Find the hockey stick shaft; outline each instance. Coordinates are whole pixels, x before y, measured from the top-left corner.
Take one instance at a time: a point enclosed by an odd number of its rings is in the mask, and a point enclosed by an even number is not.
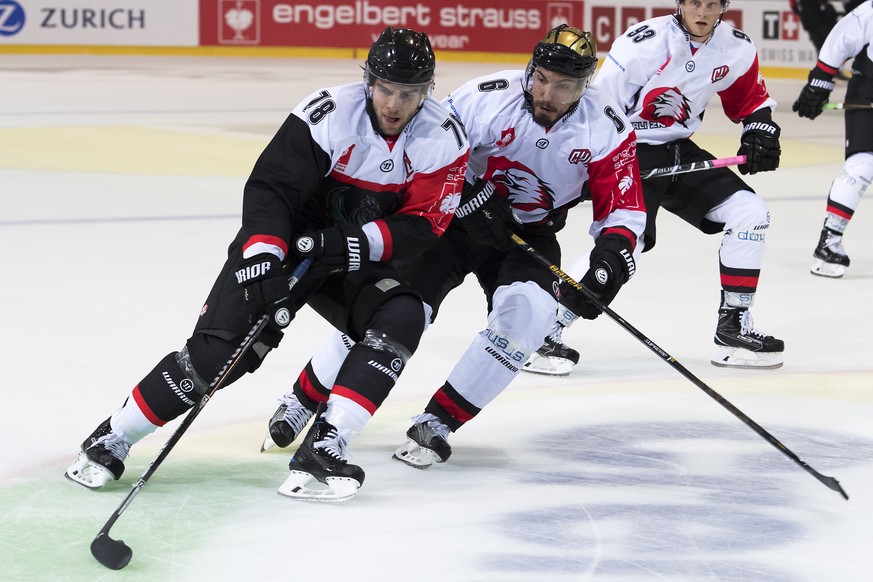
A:
[[[873,104],[858,104],[836,103],[826,103],[822,109],[829,110],[852,110],[873,109]]]
[[[679,174],[711,169],[720,168],[743,164],[747,159],[745,155],[730,157],[694,162],[667,167],[640,171],[641,179],[646,179],[656,177],[670,176]]]
[[[835,478],[823,475],[811,467],[766,430],[701,380],[654,342],[607,306],[594,294],[563,271],[517,235],[513,233],[512,240],[561,279],[583,295],[589,301],[686,378],[694,384],[777,449],[829,488],[839,493],[848,501],[848,496]]]
[[[208,387],[207,391],[186,416],[139,479],[135,482],[128,494],[98,533],[91,545],[92,554],[104,565],[113,569],[121,569],[129,562],[132,552],[122,541],[112,540],[109,536],[110,529],[143,488],[148,480],[162,463],[215,393],[222,388],[233,370],[256,341],[258,337],[266,326],[269,319],[269,314],[263,314],[252,327]],[[288,280],[289,290],[296,284],[311,264],[312,259],[307,258],[298,265]]]

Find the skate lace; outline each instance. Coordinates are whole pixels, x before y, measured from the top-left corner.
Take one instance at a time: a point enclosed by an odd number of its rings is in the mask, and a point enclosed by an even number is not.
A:
[[[548,333],[548,338],[555,342],[558,345],[562,344],[562,332],[565,327],[559,324],[560,323],[555,322],[549,334]]]
[[[450,430],[448,426],[438,419],[435,415],[428,413],[423,413],[412,418],[413,425],[426,424],[431,431],[436,435],[440,437],[447,442],[449,437]]]
[[[321,449],[334,460],[346,462],[347,444],[345,439],[340,436],[336,428],[331,426],[329,430],[322,437],[318,442],[313,444],[313,448],[317,449]]]
[[[284,405],[285,409],[283,418],[292,428],[295,434],[299,434],[311,418],[313,413],[300,403],[296,396],[292,393],[284,394],[279,400],[280,404]]]
[[[131,444],[122,439],[114,433],[109,434],[104,436],[95,441],[92,447],[101,446],[111,453],[113,456],[122,461],[128,456]]]
[[[740,313],[740,331],[741,335],[754,336],[759,339],[763,339],[766,335],[764,333],[754,327],[752,316],[750,312],[747,310]]]
[[[836,255],[845,256],[847,255],[842,243],[842,237],[829,236],[824,246],[834,254]]]

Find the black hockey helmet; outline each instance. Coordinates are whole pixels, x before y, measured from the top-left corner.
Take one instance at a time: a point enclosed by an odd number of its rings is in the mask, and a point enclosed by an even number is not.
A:
[[[408,85],[424,85],[433,83],[435,67],[435,58],[429,39],[425,33],[407,29],[387,27],[380,35],[370,48],[365,67],[365,82],[371,86],[377,78],[393,83]]]

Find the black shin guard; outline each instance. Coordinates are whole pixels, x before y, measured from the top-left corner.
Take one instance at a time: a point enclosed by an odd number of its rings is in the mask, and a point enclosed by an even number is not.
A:
[[[177,360],[178,352],[172,352],[163,358],[139,383],[136,390],[150,413],[163,424],[176,418],[192,407],[202,398],[202,394],[196,390],[194,380],[183,371]]]

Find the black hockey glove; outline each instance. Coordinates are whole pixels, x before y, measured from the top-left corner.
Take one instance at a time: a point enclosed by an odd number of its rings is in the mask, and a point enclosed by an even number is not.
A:
[[[808,82],[803,88],[798,98],[792,106],[792,110],[802,117],[813,119],[820,115],[834,88],[834,76],[828,73],[817,66],[809,73]]]
[[[353,224],[345,223],[339,225],[307,234],[297,239],[293,247],[293,253],[302,258],[312,257],[322,272],[335,273],[358,271],[369,262],[369,242],[362,228]]]
[[[746,155],[747,161],[737,167],[742,175],[775,170],[779,164],[781,153],[779,138],[781,131],[778,125],[772,121],[770,109],[766,108],[755,112],[743,120],[743,133],[741,137],[741,145],[736,155]]]
[[[510,236],[522,225],[515,216],[508,201],[497,193],[493,184],[486,180],[477,179],[475,183],[471,184],[467,183],[463,190],[460,203],[455,213],[455,217],[473,240],[479,244],[491,246],[504,251],[515,246]]]
[[[615,297],[621,288],[635,272],[635,263],[632,251],[632,246],[627,237],[619,234],[608,234],[598,238],[590,254],[590,265],[589,269],[579,282],[597,297],[603,304],[608,305]],[[590,301],[581,292],[567,293],[566,306],[584,319],[594,320],[603,312]]]
[[[235,273],[238,282],[243,290],[249,323],[253,324],[264,312],[270,315],[267,325],[257,340],[272,348],[277,347],[282,337],[282,329],[288,326],[294,315],[291,309],[289,283],[283,265],[276,256],[270,253],[262,253],[241,261]]]

